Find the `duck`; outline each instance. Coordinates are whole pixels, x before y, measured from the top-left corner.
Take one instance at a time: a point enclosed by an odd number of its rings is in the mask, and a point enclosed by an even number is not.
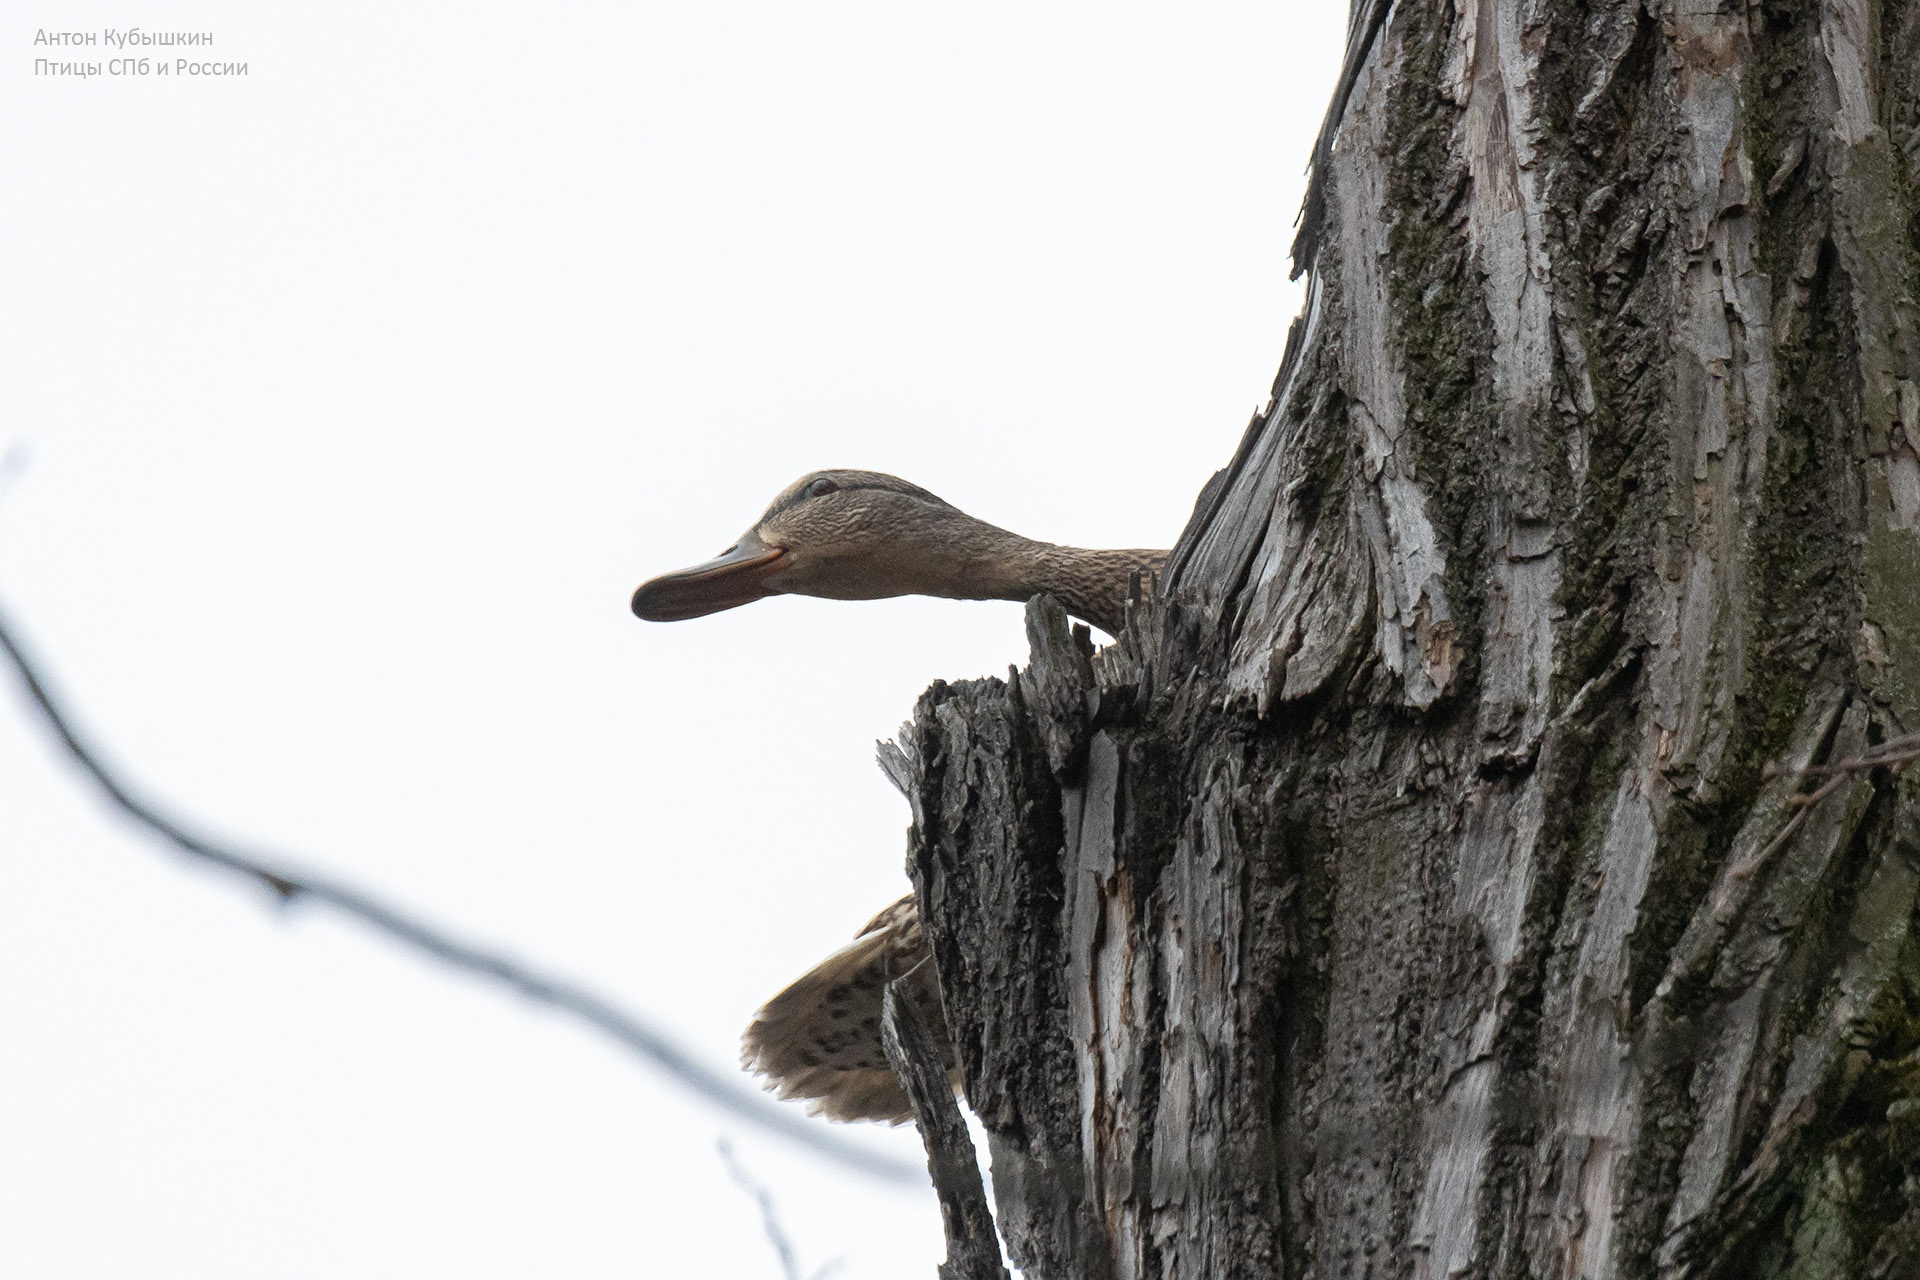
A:
[[[897,1125],[911,1118],[911,1104],[884,1054],[880,1028],[885,987],[897,978],[933,1040],[956,1093],[961,1085],[955,1054],[942,1009],[936,976],[913,894],[908,894],[880,912],[859,930],[852,942],[836,951],[761,1006],[740,1038],[742,1070],[761,1077],[778,1098],[805,1101],[811,1112],[839,1122],[868,1121]]]
[[[1089,549],[1031,540],[969,515],[917,485],[884,473],[832,468],[808,473],[782,490],[755,524],[713,559],[647,580],[632,594],[631,611],[645,622],[672,622],[698,618],[784,594],[853,601],[917,595],[954,599],[1025,601],[1043,593],[1055,597],[1070,614],[1115,637],[1124,629],[1129,591],[1163,572],[1167,550]],[[932,1033],[956,1090],[961,1084],[930,954],[911,893],[872,917],[848,943],[763,1004],[742,1036],[742,1066],[783,1099],[800,1100],[828,1119],[899,1124],[911,1118],[911,1108],[882,1051],[879,1029],[884,988],[898,978]]]
[[[1071,614],[1114,636],[1123,628],[1128,585],[1133,576],[1160,573],[1167,551],[1086,549],[1031,540],[972,517],[920,487],[888,474],[851,470],[823,470],[805,475],[782,491],[750,529],[714,559],[646,581],[632,596],[632,612],[644,621],[681,621],[735,608],[773,595],[790,594],[842,600],[868,600],[918,594],[952,599],[1026,601],[1041,593],[1053,595]]]

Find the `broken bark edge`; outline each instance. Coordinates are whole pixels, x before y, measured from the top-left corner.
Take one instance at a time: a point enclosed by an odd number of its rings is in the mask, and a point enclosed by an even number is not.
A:
[[[976,1152],[954,1096],[953,1086],[929,1032],[896,978],[883,992],[882,1041],[887,1060],[906,1092],[928,1155],[928,1168],[940,1205],[947,1246],[946,1259],[938,1269],[940,1280],[1009,1280],[979,1169]]]

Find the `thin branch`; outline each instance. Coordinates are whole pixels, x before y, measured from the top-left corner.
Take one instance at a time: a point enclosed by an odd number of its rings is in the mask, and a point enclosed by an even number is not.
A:
[[[1790,797],[1789,802],[1796,807],[1796,812],[1769,843],[1750,856],[1734,864],[1728,871],[1729,878],[1738,881],[1745,880],[1762,866],[1796,834],[1811,811],[1838,788],[1846,780],[1847,774],[1839,774],[1830,779],[1814,792]]]
[[[1865,771],[1880,767],[1897,766],[1920,759],[1920,734],[1907,734],[1875,745],[1855,756],[1825,765],[1810,765],[1795,768],[1771,763],[1765,771],[1765,776],[1827,776]]]
[[[730,1142],[723,1137],[715,1144],[731,1179],[755,1201],[761,1215],[764,1232],[779,1258],[785,1280],[810,1280],[802,1273],[797,1251],[780,1221],[771,1190],[752,1176],[738,1160]],[[840,1268],[840,1259],[831,1259],[814,1273],[811,1280],[825,1280]]]
[[[1852,775],[1887,766],[1897,774],[1909,763],[1920,759],[1920,734],[1910,734],[1880,743],[1856,755],[1829,764],[1792,767],[1769,763],[1764,776],[1824,777],[1828,780],[1812,792],[1794,795],[1789,800],[1798,810],[1770,842],[1749,860],[1750,865],[1734,867],[1734,874],[1743,877],[1765,862],[1792,838],[1812,810],[1836,791]]]
[[[66,751],[96,783],[114,807],[141,826],[192,857],[258,882],[284,902],[309,900],[329,906],[451,966],[495,980],[527,998],[583,1021],[655,1064],[674,1082],[723,1110],[853,1170],[894,1184],[920,1183],[922,1174],[908,1163],[858,1148],[809,1120],[791,1114],[701,1062],[659,1030],[584,987],[524,965],[496,951],[455,938],[362,891],[205,838],[143,800],[101,760],[66,713],[18,639],[4,611],[0,609],[0,645]]]

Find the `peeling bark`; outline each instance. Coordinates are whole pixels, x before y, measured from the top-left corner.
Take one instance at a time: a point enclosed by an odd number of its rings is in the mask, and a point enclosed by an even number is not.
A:
[[[1008,1280],[981,1176],[977,1155],[958,1106],[939,1045],[914,1008],[916,988],[897,978],[883,990],[881,1028],[884,1053],[904,1090],[928,1155],[929,1176],[939,1201],[948,1254],[938,1271],[939,1280]]]
[[[1661,6],[1605,0],[1406,0],[1357,6],[1350,94],[1330,121],[1296,255],[1311,277],[1271,402],[1198,506],[1159,590],[1136,604],[1120,641],[1098,653],[1048,600],[1029,608],[1033,663],[1007,680],[933,686],[889,757],[915,808],[910,863],[970,1101],[989,1133],[1001,1228],[1029,1277],[1920,1277],[1920,832],[1912,780],[1887,767],[1852,774],[1782,839],[1818,767],[1920,727],[1920,7],[1909,0],[1767,0]]]

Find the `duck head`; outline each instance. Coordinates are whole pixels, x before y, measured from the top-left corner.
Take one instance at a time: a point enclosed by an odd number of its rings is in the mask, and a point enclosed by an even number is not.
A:
[[[919,594],[975,599],[1012,598],[1020,553],[1026,540],[972,518],[925,490],[890,475],[856,470],[823,470],[802,477],[779,494],[758,521],[730,547],[711,560],[649,580],[634,593],[631,611],[645,621],[674,621],[709,615],[779,593],[852,600]]]

